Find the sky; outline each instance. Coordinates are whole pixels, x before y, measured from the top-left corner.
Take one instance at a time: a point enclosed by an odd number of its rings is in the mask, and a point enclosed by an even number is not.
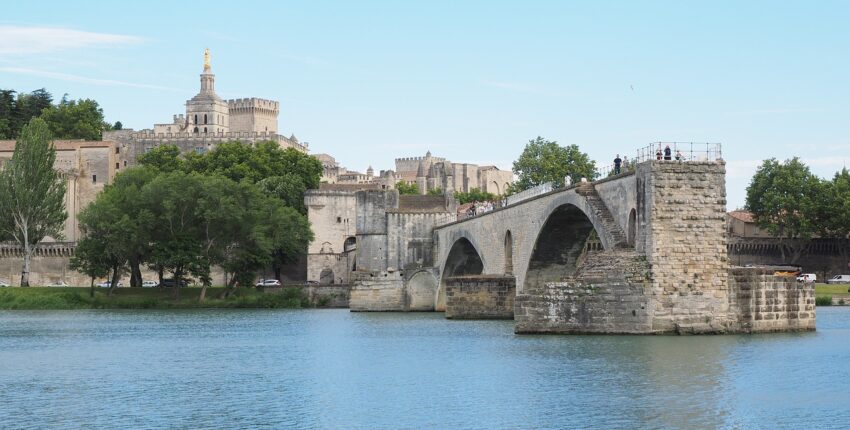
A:
[[[563,145],[574,144],[605,166],[619,153],[632,157],[636,150],[656,141],[721,142],[727,169],[727,205],[730,210],[744,205],[746,186],[762,159],[800,157],[819,176],[832,177],[850,158],[850,2],[532,1],[430,1],[182,2],[148,0],[143,2],[12,1],[3,5],[0,17],[0,88],[28,91],[44,87],[57,97],[97,99],[108,121],[136,129],[151,128],[153,123],[170,122],[173,114],[185,112],[185,101],[198,92],[204,48],[210,48],[217,93],[223,98],[258,97],[281,101],[280,132],[308,142],[312,153],[329,153],[350,170],[392,169],[395,157],[421,156],[427,151],[455,162],[491,164],[508,169],[530,139],[540,136]]]

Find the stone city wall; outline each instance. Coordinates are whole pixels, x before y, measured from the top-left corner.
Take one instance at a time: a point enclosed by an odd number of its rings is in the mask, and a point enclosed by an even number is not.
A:
[[[480,275],[476,276],[455,277],[446,279],[446,305],[445,316],[449,319],[514,319],[514,305],[516,294],[516,285],[514,276]]]

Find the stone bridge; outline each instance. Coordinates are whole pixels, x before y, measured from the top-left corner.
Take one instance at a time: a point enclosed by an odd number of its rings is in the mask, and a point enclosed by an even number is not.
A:
[[[446,311],[446,318],[514,318],[517,333],[713,333],[812,330],[815,325],[813,286],[795,283],[793,278],[775,276],[772,269],[731,268],[728,261],[725,213],[725,162],[721,161],[677,161],[651,160],[635,165],[633,170],[598,181],[550,191],[474,217],[433,227],[429,264],[404,266],[401,271],[358,271],[352,290],[351,309],[355,311],[395,310]]]

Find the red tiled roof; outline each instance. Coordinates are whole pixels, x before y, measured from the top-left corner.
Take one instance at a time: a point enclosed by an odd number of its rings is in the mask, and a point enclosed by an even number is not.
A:
[[[746,223],[754,223],[753,214],[747,211],[741,210],[735,210],[737,211],[732,211],[728,213],[729,216],[736,219]]]

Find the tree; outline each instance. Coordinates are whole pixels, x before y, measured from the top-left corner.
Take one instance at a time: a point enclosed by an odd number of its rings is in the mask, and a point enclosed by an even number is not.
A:
[[[111,126],[112,130],[123,130],[123,125],[121,121],[117,121]]]
[[[439,196],[443,195],[443,191],[440,187],[429,190],[428,190],[427,194],[430,195],[435,196]]]
[[[301,255],[306,253],[307,247],[314,237],[307,217],[292,208],[284,206],[273,200],[269,200],[260,203],[264,214],[260,220],[267,230],[265,234],[270,238],[272,246],[272,265],[276,279],[280,280],[283,265],[295,262]]]
[[[0,238],[12,239],[24,249],[24,264],[21,277],[21,286],[29,286],[30,261],[36,244],[47,236],[61,237],[61,230],[67,217],[64,206],[66,183],[60,172],[54,169],[56,153],[51,144],[51,135],[44,121],[39,119],[33,119],[24,127],[16,144],[12,158],[0,175]]]
[[[202,155],[191,155],[185,158],[188,165],[186,170],[211,175],[218,175],[226,177],[236,182],[246,180],[252,183],[256,183],[266,178],[283,175],[289,173],[301,178],[306,189],[318,188],[323,168],[320,161],[316,158],[292,148],[283,149],[275,142],[258,142],[255,147],[236,141],[219,144],[215,149]]]
[[[15,132],[13,134],[15,105],[15,91],[11,90],[0,90],[0,139],[9,139],[17,137]]]
[[[529,141],[520,157],[513,164],[513,171],[517,176],[517,181],[511,185],[511,194],[548,182],[554,182],[556,187],[563,186],[565,177],[570,176],[573,183],[578,183],[583,176],[589,180],[595,179],[597,175],[595,162],[591,160],[587,154],[580,151],[577,145],[560,146],[554,141],[548,141],[539,136],[535,139]]]
[[[824,187],[820,179],[811,173],[808,167],[796,158],[781,163],[772,158],[764,161],[754,175],[746,191],[746,209],[752,213],[756,225],[778,238],[783,260],[793,264],[807,251],[811,243],[811,238],[818,230],[818,220]]]
[[[486,201],[494,201],[498,199],[497,195],[487,192],[483,192],[478,188],[474,188],[467,192],[455,192],[454,195],[455,198],[459,204],[464,204],[473,202],[477,201],[481,202]]]
[[[59,139],[72,139],[101,140],[102,132],[106,127],[102,110],[96,101],[90,99],[70,100],[64,97],[57,106],[51,106],[43,110],[41,116],[47,123],[53,135]]]
[[[410,184],[404,181],[398,181],[395,185],[396,190],[398,190],[399,194],[404,195],[416,195],[420,194],[417,184]]]
[[[285,205],[293,208],[302,214],[306,215],[307,211],[304,202],[304,195],[307,190],[307,187],[302,177],[292,172],[287,172],[280,176],[269,177],[261,180],[257,183],[258,188],[266,195],[280,199]]]
[[[122,196],[120,191],[110,188],[97,196],[96,200],[83,209],[78,216],[80,229],[83,236],[78,242],[78,250],[75,254],[74,266],[83,269],[92,279],[92,285],[95,277],[110,276],[110,287],[107,294],[112,294],[122,273],[126,270],[129,256],[127,236],[132,234],[136,226],[133,215],[122,212],[120,200]]]
[[[85,274],[90,277],[90,296],[94,298],[94,283],[95,279],[108,276],[110,269],[110,265],[106,257],[106,247],[107,243],[96,236],[85,236],[77,242],[74,254],[70,260],[70,268],[81,273]]]
[[[180,149],[175,145],[160,145],[153,148],[149,151],[141,155],[138,160],[140,165],[155,169],[161,172],[165,173],[185,170],[186,166],[186,161],[180,157]]]

